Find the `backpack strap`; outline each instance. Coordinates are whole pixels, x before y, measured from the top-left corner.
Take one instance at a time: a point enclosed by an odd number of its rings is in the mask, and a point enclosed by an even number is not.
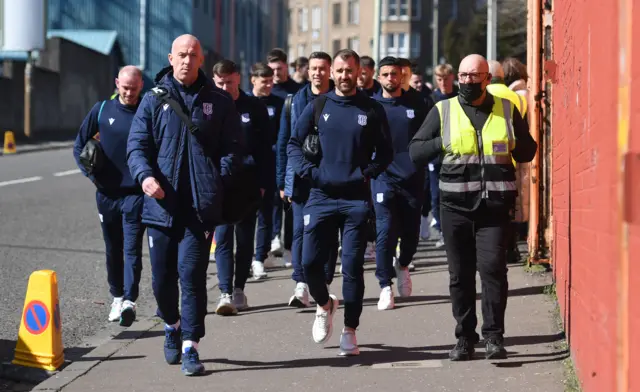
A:
[[[317,134],[318,125],[320,121],[320,117],[323,109],[328,98],[324,95],[319,95],[313,102],[313,109],[314,125],[314,129]]]
[[[285,99],[284,104],[285,117],[288,125],[291,127],[291,123],[292,105],[293,95],[289,93]]]
[[[187,127],[190,133],[194,135],[198,133],[199,129],[192,121],[190,116],[181,105],[177,101],[170,97],[169,91],[161,87],[156,86],[150,90],[151,94],[156,96],[160,101],[168,104],[179,117],[182,121]]]

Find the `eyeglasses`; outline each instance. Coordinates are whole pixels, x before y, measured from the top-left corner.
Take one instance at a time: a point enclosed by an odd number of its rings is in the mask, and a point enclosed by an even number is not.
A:
[[[475,82],[481,81],[485,79],[488,72],[473,72],[469,73],[465,72],[458,73],[458,75],[459,81],[465,80],[468,78]]]

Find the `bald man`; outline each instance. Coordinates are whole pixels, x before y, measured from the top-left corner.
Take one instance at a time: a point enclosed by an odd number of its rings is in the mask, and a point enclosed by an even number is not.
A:
[[[240,165],[244,143],[239,116],[231,96],[215,86],[200,68],[204,60],[199,40],[191,35],[184,35],[175,39],[168,57],[170,65],[162,70],[156,78],[156,87],[144,96],[132,124],[127,150],[129,167],[133,178],[140,183],[145,194],[145,207],[141,219],[149,226],[147,230],[153,279],[152,284],[158,307],[158,315],[165,323],[164,353],[166,362],[173,365],[182,362],[182,372],[188,376],[201,374],[204,370],[198,354],[198,343],[205,334],[204,320],[207,312],[206,276],[209,252],[215,227],[223,221],[223,184],[227,185],[231,180],[231,172]],[[177,292],[180,281],[181,297]],[[227,198],[233,202],[236,195]]]
[[[438,102],[410,143],[409,149],[410,157],[415,164],[422,166],[444,152],[439,184],[441,209],[441,226],[445,242],[450,275],[450,293],[456,322],[455,335],[458,341],[450,353],[450,359],[456,361],[472,359],[478,338],[477,330],[475,274],[479,271],[482,284],[482,333],[485,345],[485,359],[505,359],[507,354],[504,345],[504,320],[508,291],[507,268],[507,245],[510,227],[510,212],[514,207],[517,194],[515,171],[512,159],[518,162],[531,162],[537,150],[537,145],[528,132],[528,126],[509,100],[495,97],[486,91],[492,77],[487,61],[481,55],[470,55],[463,59],[459,68],[459,96]]]
[[[92,180],[96,187],[96,201],[105,244],[107,275],[110,293],[113,298],[108,318],[109,321],[119,321],[121,326],[130,326],[136,317],[136,304],[142,267],[142,243],[144,228],[141,221],[143,195],[141,187],[130,175],[126,158],[126,147],[131,124],[140,100],[140,93],[143,86],[142,72],[134,66],[125,66],[120,71],[115,81],[117,93],[112,99],[96,103],[83,121],[75,141],[74,156],[83,174]],[[96,170],[86,165],[80,157],[88,142],[99,134],[101,151],[104,158],[101,170]]]

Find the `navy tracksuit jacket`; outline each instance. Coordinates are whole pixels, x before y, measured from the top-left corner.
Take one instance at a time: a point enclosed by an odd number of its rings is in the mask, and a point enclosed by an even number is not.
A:
[[[142,268],[142,245],[144,229],[141,219],[143,203],[143,191],[130,175],[126,157],[126,146],[131,124],[137,108],[123,105],[117,96],[113,99],[97,103],[87,115],[81,126],[74,145],[74,156],[81,171],[93,181],[97,188],[96,199],[106,250],[107,277],[111,295],[135,302],[138,296],[140,279]],[[100,172],[90,176],[79,162],[80,153],[88,141],[98,133],[105,158],[104,166]]]
[[[401,238],[399,263],[403,266],[409,265],[417,249],[420,227],[420,213],[423,197],[425,176],[424,169],[415,166],[409,156],[408,145],[424,120],[427,113],[424,102],[419,95],[403,92],[401,96],[396,98],[384,98],[381,92],[373,97],[384,109],[389,122],[394,154],[393,161],[381,175],[371,183],[376,219],[376,275],[382,288],[391,285],[391,279],[396,276],[393,264],[398,238]]]
[[[265,161],[270,170],[268,175],[271,180],[267,188],[265,188],[265,196],[258,214],[257,233],[255,252],[257,261],[264,262],[266,259],[271,248],[271,242],[276,236],[280,234],[282,227],[282,219],[283,205],[276,184],[276,154],[277,138],[279,133],[281,112],[284,104],[284,99],[273,93],[265,97],[255,97],[267,107],[269,118],[269,123],[272,129],[272,139],[268,141],[271,151],[268,162]],[[252,92],[248,93],[252,96]]]
[[[304,234],[303,243],[303,267],[310,293],[318,305],[325,305],[330,298],[325,282],[324,266],[329,257],[329,252],[337,230],[342,230],[342,249],[343,295],[345,307],[345,327],[358,328],[364,292],[364,282],[363,271],[367,221],[370,207],[369,179],[377,177],[392,162],[393,154],[386,115],[380,105],[359,91],[354,96],[342,97],[333,91],[325,94],[326,100],[317,125],[322,153],[319,163],[313,163],[305,158],[302,148],[305,139],[314,126],[314,101],[305,108],[296,122],[296,127],[288,145],[288,154],[292,167],[301,178],[310,181],[311,191],[303,211]]]
[[[132,124],[127,150],[129,166],[133,175],[140,182],[151,175],[160,183],[165,193],[163,200],[146,197],[142,220],[148,223],[149,246],[153,277],[152,284],[158,307],[157,314],[167,325],[174,325],[180,320],[182,340],[199,341],[205,334],[204,322],[207,310],[206,272],[209,264],[209,254],[215,226],[220,221],[225,182],[233,176],[234,169],[241,164],[240,158],[245,150],[239,115],[229,94],[216,87],[201,70],[196,82],[188,87],[181,85],[174,79],[171,67],[166,67],[156,77],[157,85],[168,90],[171,97],[182,104],[199,130],[197,137],[189,132],[177,114],[169,106],[150,94],[144,96]]]
[[[215,232],[216,246],[215,255],[218,274],[219,286],[221,293],[232,294],[234,288],[243,289],[248,278],[254,251],[254,241],[256,225],[256,213],[250,213],[243,221],[235,225],[222,225],[217,227]],[[255,179],[262,189],[273,189],[272,150],[273,132],[272,123],[269,116],[271,109],[263,104],[258,98],[250,96],[240,89],[240,94],[235,103],[236,109],[240,116],[247,149],[247,166],[254,167]],[[237,243],[237,249],[234,263],[234,230]],[[270,195],[265,193],[264,198],[270,199]],[[235,266],[235,282],[233,281],[234,273]],[[263,245],[271,245],[269,241]]]

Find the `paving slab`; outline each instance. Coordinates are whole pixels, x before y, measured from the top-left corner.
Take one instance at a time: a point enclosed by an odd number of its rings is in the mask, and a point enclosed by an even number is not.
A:
[[[270,271],[268,280],[248,283],[245,291],[252,309],[230,317],[216,316],[213,312],[219,292],[214,287],[209,294],[209,314],[206,320],[207,336],[201,341],[199,350],[206,369],[205,376],[188,378],[181,374],[180,367],[166,365],[162,355],[163,326],[146,321],[132,325],[132,333],[124,343],[89,354],[78,362],[36,387],[34,391],[62,391],[66,392],[109,391],[161,392],[190,390],[225,392],[250,391],[305,392],[333,390],[356,391],[428,391],[521,392],[532,391],[559,392],[564,390],[562,360],[569,356],[560,346],[562,336],[552,319],[554,304],[542,291],[550,283],[550,276],[528,274],[521,266],[510,267],[510,292],[506,320],[507,333],[505,338],[509,356],[507,360],[484,360],[480,345],[474,361],[453,363],[448,360],[448,352],[454,345],[454,325],[448,291],[448,273],[443,251],[434,250],[431,242],[422,242],[416,260],[417,269],[413,274],[413,296],[406,299],[396,298],[396,310],[378,311],[376,306],[379,290],[372,264],[366,264],[365,307],[357,334],[362,355],[348,358],[338,357],[339,332],[343,325],[342,305],[334,317],[334,335],[325,346],[315,344],[310,336],[315,309],[295,309],[285,306],[295,286],[290,279],[291,269]],[[341,298],[341,278],[338,273],[330,290]],[[216,274],[213,263],[208,274]]]

